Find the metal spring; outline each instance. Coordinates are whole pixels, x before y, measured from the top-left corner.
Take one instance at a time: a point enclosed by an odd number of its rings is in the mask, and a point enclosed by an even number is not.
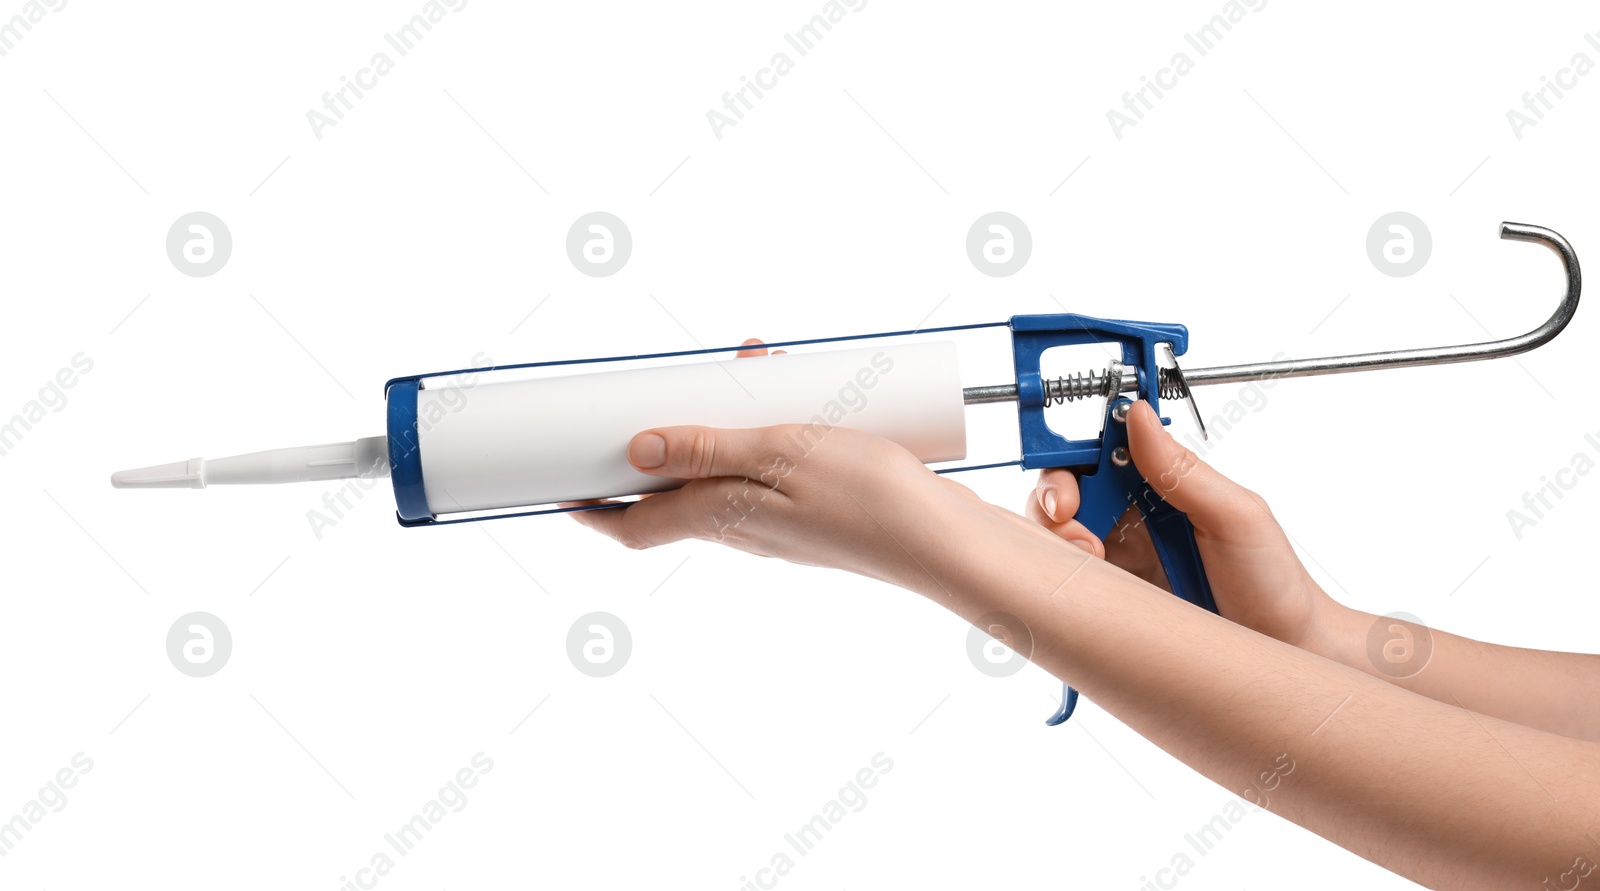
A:
[[[1166,400],[1186,399],[1190,397],[1190,391],[1182,374],[1175,368],[1164,368],[1158,368],[1158,386],[1160,398]]]
[[[1064,403],[1097,396],[1110,396],[1120,390],[1121,380],[1120,372],[1114,379],[1110,373],[1090,371],[1043,381],[1045,405]]]

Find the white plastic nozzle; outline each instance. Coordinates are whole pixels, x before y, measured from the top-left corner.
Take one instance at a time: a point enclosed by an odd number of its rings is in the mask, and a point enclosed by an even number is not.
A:
[[[355,478],[381,478],[389,475],[386,436],[375,436],[346,442],[276,449],[210,460],[197,457],[184,461],[114,472],[110,483],[117,488],[202,488],[217,484],[263,484]]]

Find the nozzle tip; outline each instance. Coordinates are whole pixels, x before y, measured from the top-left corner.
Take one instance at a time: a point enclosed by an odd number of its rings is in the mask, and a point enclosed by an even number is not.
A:
[[[116,488],[205,488],[204,459],[196,458],[192,460],[114,472],[110,477],[111,485]]]

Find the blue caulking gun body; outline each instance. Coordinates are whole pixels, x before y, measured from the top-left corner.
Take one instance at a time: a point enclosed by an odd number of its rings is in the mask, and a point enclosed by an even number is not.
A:
[[[1079,475],[1080,506],[1075,518],[1103,540],[1132,505],[1138,507],[1174,594],[1197,607],[1217,612],[1190,521],[1152,489],[1130,457],[1126,418],[1133,399],[1146,400],[1160,416],[1161,399],[1184,399],[1203,434],[1204,426],[1192,397],[1192,386],[1471,361],[1514,355],[1541,346],[1563,330],[1577,310],[1582,277],[1574,251],[1560,234],[1534,225],[1502,223],[1500,238],[1545,245],[1561,259],[1567,284],[1560,306],[1541,326],[1516,337],[1474,344],[1183,370],[1175,359],[1188,351],[1188,330],[1182,325],[1102,319],[1074,314],[1018,315],[1005,322],[782,342],[769,347],[829,344],[1006,326],[1011,331],[1015,384],[963,388],[954,374],[953,344],[914,344],[895,354],[862,350],[777,356],[740,366],[751,391],[718,362],[484,385],[473,392],[474,412],[459,412],[450,395],[466,400],[464,389],[447,381],[490,372],[736,353],[742,346],[457,370],[395,378],[386,383],[387,435],[340,443],[265,451],[209,461],[198,459],[113,473],[113,486],[131,488],[203,488],[207,485],[391,477],[401,526],[418,527],[620,506],[526,507],[667,490],[682,482],[638,475],[625,461],[626,443],[638,430],[671,424],[746,426],[804,422],[821,389],[793,391],[795,379],[826,376],[842,369],[869,388],[900,364],[914,376],[934,377],[938,398],[909,397],[861,423],[851,422],[899,442],[928,464],[966,457],[960,415],[964,405],[1014,401],[1017,405],[1021,455],[1013,462],[945,468],[940,473],[1008,466],[1030,469],[1067,468]],[[1099,436],[1077,440],[1061,437],[1045,422],[1046,407],[1089,397],[1105,399]],[[1086,343],[1121,349],[1105,370],[1049,379],[1040,372],[1044,352]],[[592,442],[567,443],[537,413],[550,410],[586,427],[606,422],[593,408],[636,390],[638,402],[616,410],[598,451]],[[953,413],[960,432],[954,440],[916,430],[919,415]],[[727,398],[729,380],[754,401],[762,378],[775,385],[775,395],[765,407]],[[1070,718],[1078,695],[1068,685],[1052,726]],[[669,405],[676,394],[710,392],[691,408]],[[441,519],[447,513],[476,514]]]

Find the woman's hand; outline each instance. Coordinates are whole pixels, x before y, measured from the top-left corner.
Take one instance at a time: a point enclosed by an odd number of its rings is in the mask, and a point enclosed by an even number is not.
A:
[[[961,614],[968,610],[951,600],[951,587],[991,570],[1000,548],[1017,543],[1028,553],[1062,554],[1062,543],[1030,521],[980,499],[971,490],[930,470],[899,444],[859,430],[821,425],[787,425],[753,429],[717,429],[693,426],[658,428],[636,434],[628,449],[629,462],[643,474],[688,480],[682,488],[645,497],[624,508],[572,512],[572,518],[633,548],[647,548],[684,539],[702,539],[726,544],[747,552],[803,564],[837,568],[889,582],[932,597]],[[737,355],[747,358],[767,355],[760,341],[751,339]]]
[[[933,473],[904,448],[877,435],[838,426],[784,425],[752,429],[718,429],[695,426],[657,428],[637,434],[629,444],[628,460],[641,474],[689,480],[682,488],[648,497],[624,508],[573,512],[573,518],[633,548],[646,548],[690,538],[720,542],[756,555],[842,569],[930,594],[939,587],[938,569],[962,540],[987,535],[997,523],[1025,530],[1032,525],[1017,515],[984,502],[965,487]]]
[[[1216,604],[1224,617],[1271,637],[1317,652],[1330,650],[1340,607],[1310,578],[1263,499],[1217,472],[1169,434],[1147,402],[1136,401],[1128,419],[1132,460],[1157,492],[1190,517]],[[1131,507],[1103,543],[1073,518],[1080,500],[1076,480],[1067,470],[1042,471],[1037,490],[1027,506],[1028,516],[1064,539],[1163,589],[1171,589],[1137,507]]]

